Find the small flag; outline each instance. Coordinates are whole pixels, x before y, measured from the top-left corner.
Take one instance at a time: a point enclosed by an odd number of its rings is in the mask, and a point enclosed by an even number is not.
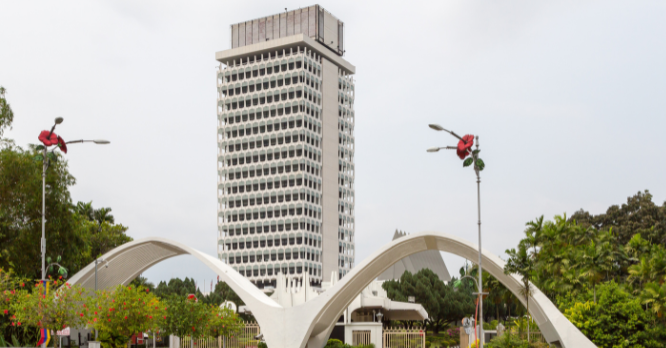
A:
[[[39,346],[43,344],[47,346],[50,340],[50,334],[49,330],[42,328],[43,329],[39,329],[40,338],[37,344],[37,346]]]

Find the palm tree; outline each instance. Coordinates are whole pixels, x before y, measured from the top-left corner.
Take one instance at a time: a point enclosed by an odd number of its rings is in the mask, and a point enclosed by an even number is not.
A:
[[[534,258],[537,258],[538,251],[537,250],[541,243],[542,234],[544,219],[543,215],[532,221],[526,223],[527,228],[524,232],[526,236],[524,240],[533,250],[532,254]]]
[[[526,309],[529,318],[531,318],[529,311],[529,300],[533,293],[533,288],[530,281],[534,272],[534,260],[529,256],[526,245],[520,242],[518,252],[514,249],[506,250],[506,252],[509,257],[504,269],[505,274],[515,274],[520,275],[523,286],[520,291],[521,296],[523,296],[526,302]],[[528,320],[527,331],[528,343],[530,339],[530,334],[529,319]]]
[[[628,270],[629,275],[627,279],[632,283],[637,280],[638,280],[640,287],[642,287],[643,283],[651,280],[652,269],[650,260],[647,259],[647,257],[642,257],[638,263],[629,267]]]
[[[147,278],[144,277],[140,275],[138,277],[134,279],[131,283],[131,285],[137,287],[142,286],[153,291],[155,288],[154,284],[148,281]]]
[[[666,284],[659,285],[655,282],[649,282],[645,287],[641,296],[643,300],[642,303],[646,305],[649,305],[658,318],[662,319],[666,310]]]
[[[94,220],[94,210],[92,206],[92,201],[91,201],[87,203],[82,202],[78,202],[75,209],[77,213],[81,216],[85,217],[87,220],[92,221]]]
[[[604,274],[608,274],[609,266],[609,262],[612,262],[608,248],[608,242],[604,243],[596,243],[593,240],[588,246],[583,247],[582,264],[585,270],[585,275],[593,287],[594,301],[596,304],[596,285],[600,283],[604,278]]]
[[[496,318],[499,322],[500,319],[499,310],[501,302],[502,304],[504,293],[508,290],[494,277],[493,277],[488,273],[484,272],[484,278],[483,283],[489,291],[488,299],[495,305],[496,311]]]
[[[94,212],[94,217],[97,222],[99,226],[99,230],[101,230],[101,227],[104,222],[106,222],[110,224],[114,224],[115,221],[113,216],[109,213],[113,210],[110,208],[99,208],[101,209],[96,209]]]

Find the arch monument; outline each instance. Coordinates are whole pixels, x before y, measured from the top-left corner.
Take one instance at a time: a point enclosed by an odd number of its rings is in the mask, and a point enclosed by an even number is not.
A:
[[[114,287],[119,284],[127,285],[138,275],[161,261],[180,255],[193,255],[217,274],[232,288],[251,310],[261,329],[269,348],[322,348],[342,312],[366,286],[392,265],[406,256],[426,250],[440,250],[473,260],[479,256],[477,246],[460,238],[439,232],[418,232],[392,241],[375,252],[324,292],[300,305],[286,308],[281,306],[258,289],[246,278],[218,259],[177,242],[157,237],[146,238],[128,243],[112,250],[102,257],[111,263],[108,268],[98,268],[98,289]],[[564,348],[597,348],[594,344],[572,324],[542,292],[535,288],[533,297],[530,301],[530,313],[540,328],[546,341]],[[523,302],[520,295],[521,282],[517,276],[504,274],[504,261],[484,249],[482,254],[484,269],[497,279]],[[94,289],[95,275],[95,266],[93,262],[81,270],[70,279],[70,283]]]

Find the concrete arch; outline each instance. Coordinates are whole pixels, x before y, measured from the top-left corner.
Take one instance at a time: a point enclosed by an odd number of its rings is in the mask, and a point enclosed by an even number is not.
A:
[[[276,315],[272,312],[278,312],[284,309],[267,296],[246,278],[242,276],[231,267],[218,259],[177,242],[163,238],[155,237],[150,237],[121,245],[102,256],[109,264],[108,268],[98,264],[97,280],[99,289],[112,288],[119,284],[127,285],[140,274],[158,263],[173,257],[184,255],[192,255],[220,276],[220,279],[228,284],[250,308],[261,308],[266,315],[256,317],[258,324],[262,327],[267,327],[271,325],[271,319]],[[94,289],[95,283],[95,264],[91,263],[69,279],[70,284],[80,284],[89,289]]]
[[[353,269],[344,277],[320,296],[299,307],[303,307],[307,305],[316,306],[319,310],[313,319],[308,337],[318,345],[317,339],[322,337],[326,338],[343,309],[347,307],[351,302],[369,283],[392,265],[403,258],[412,254],[427,250],[438,250],[451,253],[472,260],[478,259],[478,246],[455,236],[439,232],[419,232],[395,240],[376,251]],[[570,322],[564,316],[557,308],[538,288],[534,287],[535,291],[533,297],[530,301],[530,313],[539,326],[546,340],[551,343],[567,348],[591,348],[596,346]],[[482,250],[483,268],[497,279],[524,303],[520,295],[521,282],[517,276],[504,274],[504,261],[486,250]]]
[[[98,269],[98,288],[106,288],[121,284],[126,285],[139,274],[156,264],[171,257],[188,254],[194,256],[216,273],[233,289],[252,311],[263,332],[269,348],[301,347],[322,348],[341,313],[368,284],[396,262],[409,255],[427,250],[440,250],[473,260],[479,256],[476,245],[457,237],[438,232],[420,232],[394,240],[378,250],[347,274],[344,278],[320,295],[299,306],[284,308],[268,297],[246,278],[218,259],[176,242],[161,238],[149,238],[125,244],[105,254],[103,258],[110,261],[111,267]],[[566,348],[591,348],[596,346],[562,315],[554,305],[540,290],[536,289],[530,304],[530,313],[539,326],[547,341]],[[518,276],[503,274],[504,261],[484,249],[483,254],[483,268],[505,285],[509,290],[518,296],[521,285]],[[90,264],[72,277],[69,282],[90,288],[94,288],[94,264]]]

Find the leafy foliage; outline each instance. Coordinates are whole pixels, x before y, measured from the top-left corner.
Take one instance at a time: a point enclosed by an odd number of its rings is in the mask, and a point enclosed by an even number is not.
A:
[[[0,137],[2,137],[5,128],[11,127],[13,121],[14,115],[10,105],[7,101],[5,96],[6,94],[6,89],[0,85]]]
[[[212,305],[218,306],[224,302],[229,301],[233,302],[238,306],[244,305],[244,303],[236,293],[224,282],[218,282],[215,286],[214,290],[205,296],[197,289],[194,279],[186,278],[183,280],[176,278],[170,279],[168,283],[163,281],[161,281],[155,289],[155,294],[162,298],[167,298],[172,295],[185,296],[189,294],[195,294],[198,299],[204,303]]]
[[[127,341],[134,334],[149,331],[156,331],[160,326],[166,311],[159,299],[144,287],[126,287],[119,285],[113,291],[99,290],[92,296],[88,297],[79,315],[83,318],[88,326],[97,330],[102,333],[108,333],[110,337],[121,336]]]
[[[650,340],[644,338],[642,332],[648,332],[658,346],[664,346],[666,330],[664,311],[666,307],[666,251],[664,245],[664,212],[666,204],[660,207],[652,203],[649,191],[629,197],[627,204],[610,207],[605,214],[594,216],[581,210],[568,220],[566,216],[557,216],[551,221],[544,221],[543,216],[527,224],[524,238],[519,244],[517,250],[507,251],[510,257],[507,266],[507,272],[520,274],[523,279],[527,278],[572,318],[573,322],[599,346],[627,346],[628,342],[633,346],[654,346]]]
[[[597,230],[608,230],[612,228],[619,243],[625,245],[634,235],[639,234],[646,240],[663,245],[666,245],[666,204],[659,206],[652,201],[653,196],[646,190],[626,199],[627,203],[620,205],[614,205],[608,208],[605,214],[592,215],[588,212],[581,209],[573,214],[569,220],[574,221],[584,227],[591,227]]]
[[[8,147],[0,150],[0,216],[0,267],[13,270],[18,275],[32,279],[39,279],[41,275],[41,254],[39,241],[41,237],[42,171],[42,163],[34,161],[35,149],[25,150],[18,147]],[[113,225],[107,220],[100,224],[79,214],[72,203],[69,187],[75,184],[75,180],[68,170],[67,161],[61,160],[57,162],[51,162],[46,174],[46,220],[47,256],[54,258],[63,255],[62,265],[72,274],[93,261],[95,257],[131,240],[126,234],[127,227],[120,225]]]
[[[163,323],[161,327],[164,333],[175,335],[181,337],[199,337],[225,335],[223,336],[231,335],[239,331],[244,326],[237,315],[228,309],[210,305],[197,301],[189,299],[184,296],[171,295],[165,300],[166,308],[166,315]]]
[[[663,347],[664,337],[663,331],[653,325],[651,315],[642,308],[638,298],[634,298],[613,281],[600,285],[598,302],[589,301],[576,303],[565,311],[565,316],[596,344],[603,347],[613,347],[617,346],[628,347]]]
[[[81,327],[85,320],[79,315],[86,294],[84,289],[79,285],[70,286],[69,284],[62,281],[49,281],[47,286],[40,282],[36,284],[33,289],[27,289],[24,285],[20,290],[16,290],[15,298],[10,307],[12,326],[19,326],[26,325],[53,330],[59,330],[68,327]]]
[[[455,279],[447,285],[437,277],[435,273],[428,269],[423,269],[415,274],[405,271],[399,281],[391,280],[385,281],[382,285],[387,292],[387,296],[392,300],[397,301],[407,302],[409,296],[415,296],[415,302],[421,304],[428,313],[429,317],[427,322],[436,335],[442,329],[446,328],[449,324],[460,321],[463,317],[474,312],[474,304],[471,293],[464,291],[456,291],[454,288]]]

